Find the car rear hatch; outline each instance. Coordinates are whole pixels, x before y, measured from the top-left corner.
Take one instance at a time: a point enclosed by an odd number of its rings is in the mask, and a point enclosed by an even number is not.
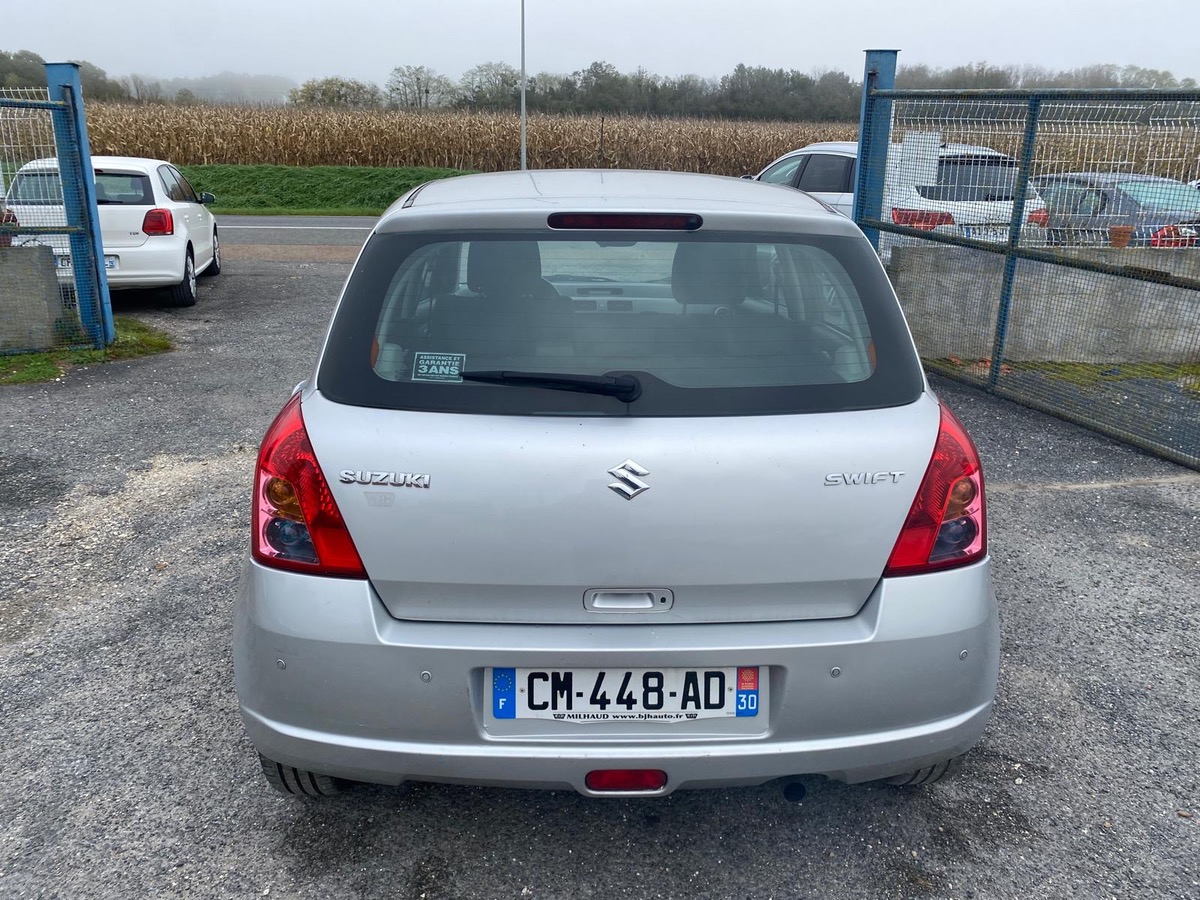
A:
[[[146,243],[148,237],[142,229],[142,224],[145,214],[151,207],[147,206],[101,205],[98,210],[104,248],[107,253],[124,249],[139,247]]]
[[[879,579],[930,458],[939,420],[937,403],[927,395],[915,404],[886,410],[727,419],[527,418],[365,409],[335,404],[314,392],[302,406],[309,437],[373,585],[391,614],[399,618],[500,622],[725,622],[842,617],[857,613]]]
[[[147,174],[133,171],[97,169],[95,179],[98,213],[104,249],[107,253],[143,245],[148,239],[142,228],[146,211],[153,207],[153,192]],[[62,200],[61,180],[56,169],[39,169],[19,174],[14,180],[8,206],[23,227],[59,228],[67,227],[67,216]],[[16,243],[38,243],[52,246],[58,255],[69,254],[69,238],[64,234],[18,236]]]
[[[149,177],[146,173],[133,170],[106,168],[96,170],[95,179],[99,218],[105,253],[143,246],[149,236],[142,230],[146,212],[154,206],[154,197]]]
[[[821,211],[815,223],[796,216],[753,219],[740,231],[700,231],[700,215],[613,215],[621,230],[601,215],[552,214],[550,231],[377,233],[369,240],[347,284],[302,411],[308,436],[376,592],[396,617],[453,621],[564,623],[760,621],[851,616],[861,608],[880,578],[930,459],[939,426],[938,404],[928,395],[908,329],[876,255],[860,233],[838,215]]]

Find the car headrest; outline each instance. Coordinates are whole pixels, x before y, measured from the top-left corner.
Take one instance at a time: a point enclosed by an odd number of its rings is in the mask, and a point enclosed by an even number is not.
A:
[[[521,295],[538,295],[543,289],[540,253],[537,243],[533,241],[471,241],[467,268],[468,288],[475,293],[516,296]]]
[[[751,244],[741,244],[696,242],[679,244],[674,257],[672,271],[672,290],[676,300],[683,303],[730,305],[740,304],[747,297],[752,275],[756,275],[755,246]]]

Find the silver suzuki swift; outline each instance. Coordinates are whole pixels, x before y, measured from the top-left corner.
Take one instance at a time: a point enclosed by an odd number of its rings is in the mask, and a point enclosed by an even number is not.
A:
[[[269,782],[284,792],[317,797],[353,781],[395,784],[408,780],[569,789],[591,796],[663,796],[679,788],[748,785],[817,774],[847,782],[930,783],[978,741],[994,705],[1000,640],[987,549],[983,475],[975,448],[959,421],[930,391],[896,297],[868,241],[849,220],[803,194],[773,185],[685,173],[552,171],[469,176],[431,183],[402,196],[378,221],[346,283],[315,370],[274,419],[261,445],[254,483],[251,551],[236,606],[235,667],[242,716]]]

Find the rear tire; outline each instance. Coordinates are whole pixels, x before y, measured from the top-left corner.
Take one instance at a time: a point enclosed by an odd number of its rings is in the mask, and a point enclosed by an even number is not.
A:
[[[212,239],[213,243],[213,257],[208,267],[200,274],[205,277],[212,277],[220,274],[221,270],[221,252],[217,230],[214,228]]]
[[[940,781],[947,777],[952,775],[958,770],[960,757],[956,757],[945,761],[907,773],[886,779],[885,783],[892,786],[909,787],[919,787]]]
[[[259,754],[259,758],[263,773],[269,783],[278,791],[285,794],[309,798],[317,798],[335,795],[341,792],[342,788],[340,780],[327,775],[320,774],[284,765]]]
[[[183,279],[180,283],[169,288],[169,293],[171,305],[179,307],[187,307],[194,306],[197,299],[196,276],[193,252],[190,246],[186,253]]]

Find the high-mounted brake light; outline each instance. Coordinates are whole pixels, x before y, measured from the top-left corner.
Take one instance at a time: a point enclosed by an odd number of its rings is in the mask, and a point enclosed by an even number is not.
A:
[[[983,558],[986,553],[986,511],[982,470],[977,452],[965,429],[949,409],[943,405],[938,437],[931,460],[885,569],[884,576],[911,575],[965,565]]]
[[[270,567],[321,575],[365,579],[366,573],[353,541],[318,463],[306,432],[298,394],[291,398],[269,428],[261,446],[256,470],[252,516],[252,556],[257,562]]]
[[[154,208],[146,212],[142,225],[142,229],[145,234],[153,236],[172,235],[174,231],[173,216],[169,209],[161,208]]]
[[[701,216],[693,214],[623,213],[553,213],[548,218],[548,227],[560,229],[618,230],[678,230],[693,231],[699,229],[703,223]]]
[[[940,226],[955,224],[952,214],[946,211],[936,211],[893,208],[892,213],[893,222],[898,225],[906,226],[922,230],[932,230]]]

